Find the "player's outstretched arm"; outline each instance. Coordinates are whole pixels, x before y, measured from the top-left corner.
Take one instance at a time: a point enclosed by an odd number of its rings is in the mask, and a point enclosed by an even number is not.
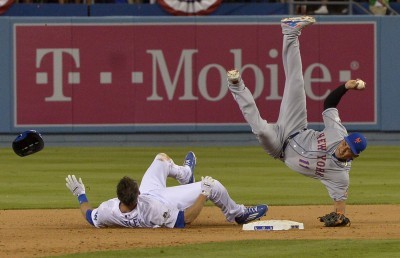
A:
[[[327,97],[324,102],[324,110],[328,109],[329,108],[336,108],[339,103],[341,99],[346,93],[349,89],[356,90],[361,90],[365,89],[365,84],[366,83],[359,79],[355,79],[357,80],[350,80],[345,83],[345,84],[341,85],[330,93]]]
[[[93,209],[88,201],[88,200],[85,193],[85,187],[83,183],[81,178],[79,178],[79,182],[76,178],[75,175],[68,175],[66,178],[66,184],[67,188],[71,191],[71,193],[77,197],[80,205],[80,209],[82,214],[88,222],[93,226],[93,222],[91,217],[91,213]]]

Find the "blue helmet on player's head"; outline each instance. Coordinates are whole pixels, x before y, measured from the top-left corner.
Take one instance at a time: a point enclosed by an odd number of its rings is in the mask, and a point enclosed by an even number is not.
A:
[[[352,150],[353,154],[358,155],[367,148],[367,141],[365,137],[365,136],[360,133],[356,132],[344,137],[344,139],[351,149],[351,152]]]

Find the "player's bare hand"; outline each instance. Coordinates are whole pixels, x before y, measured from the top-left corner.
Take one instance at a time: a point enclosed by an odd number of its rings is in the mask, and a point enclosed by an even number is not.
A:
[[[345,85],[346,89],[360,90],[364,90],[366,86],[366,84],[363,80],[359,79],[355,79],[357,80],[351,80],[347,81]]]
[[[68,175],[66,178],[66,185],[73,195],[78,196],[84,194],[85,194],[85,187],[83,183],[81,178],[79,178],[79,182],[76,178],[75,175]]]
[[[212,189],[215,183],[215,181],[212,177],[208,176],[204,177],[202,177],[201,184],[201,188],[203,196],[204,194],[208,199],[212,192]]]

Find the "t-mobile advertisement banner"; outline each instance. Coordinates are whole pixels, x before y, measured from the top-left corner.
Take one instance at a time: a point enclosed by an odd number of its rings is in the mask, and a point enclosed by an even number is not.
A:
[[[275,122],[278,116],[285,83],[285,78],[282,62],[282,36],[280,23],[219,24],[197,24],[193,23],[170,24],[14,24],[15,73],[14,80],[15,126],[72,126],[180,125],[231,125],[246,124],[226,85],[226,69],[236,68],[240,69],[246,85],[253,93],[262,116],[270,122]],[[349,79],[361,78],[368,84],[365,91],[350,91],[343,98],[338,107],[343,123],[376,124],[376,92],[375,88],[376,60],[375,23],[368,22],[355,24],[335,23],[319,23],[305,29],[299,39],[302,57],[309,123],[322,123],[323,101],[332,90]]]

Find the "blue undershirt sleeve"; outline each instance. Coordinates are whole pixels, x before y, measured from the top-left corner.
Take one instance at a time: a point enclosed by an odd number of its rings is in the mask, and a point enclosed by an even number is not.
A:
[[[91,216],[92,212],[91,208],[90,210],[89,208],[86,212],[86,219],[90,224],[94,226],[94,224]]]
[[[184,215],[184,211],[179,211],[178,216],[176,222],[174,226],[174,228],[184,228],[185,226]]]

